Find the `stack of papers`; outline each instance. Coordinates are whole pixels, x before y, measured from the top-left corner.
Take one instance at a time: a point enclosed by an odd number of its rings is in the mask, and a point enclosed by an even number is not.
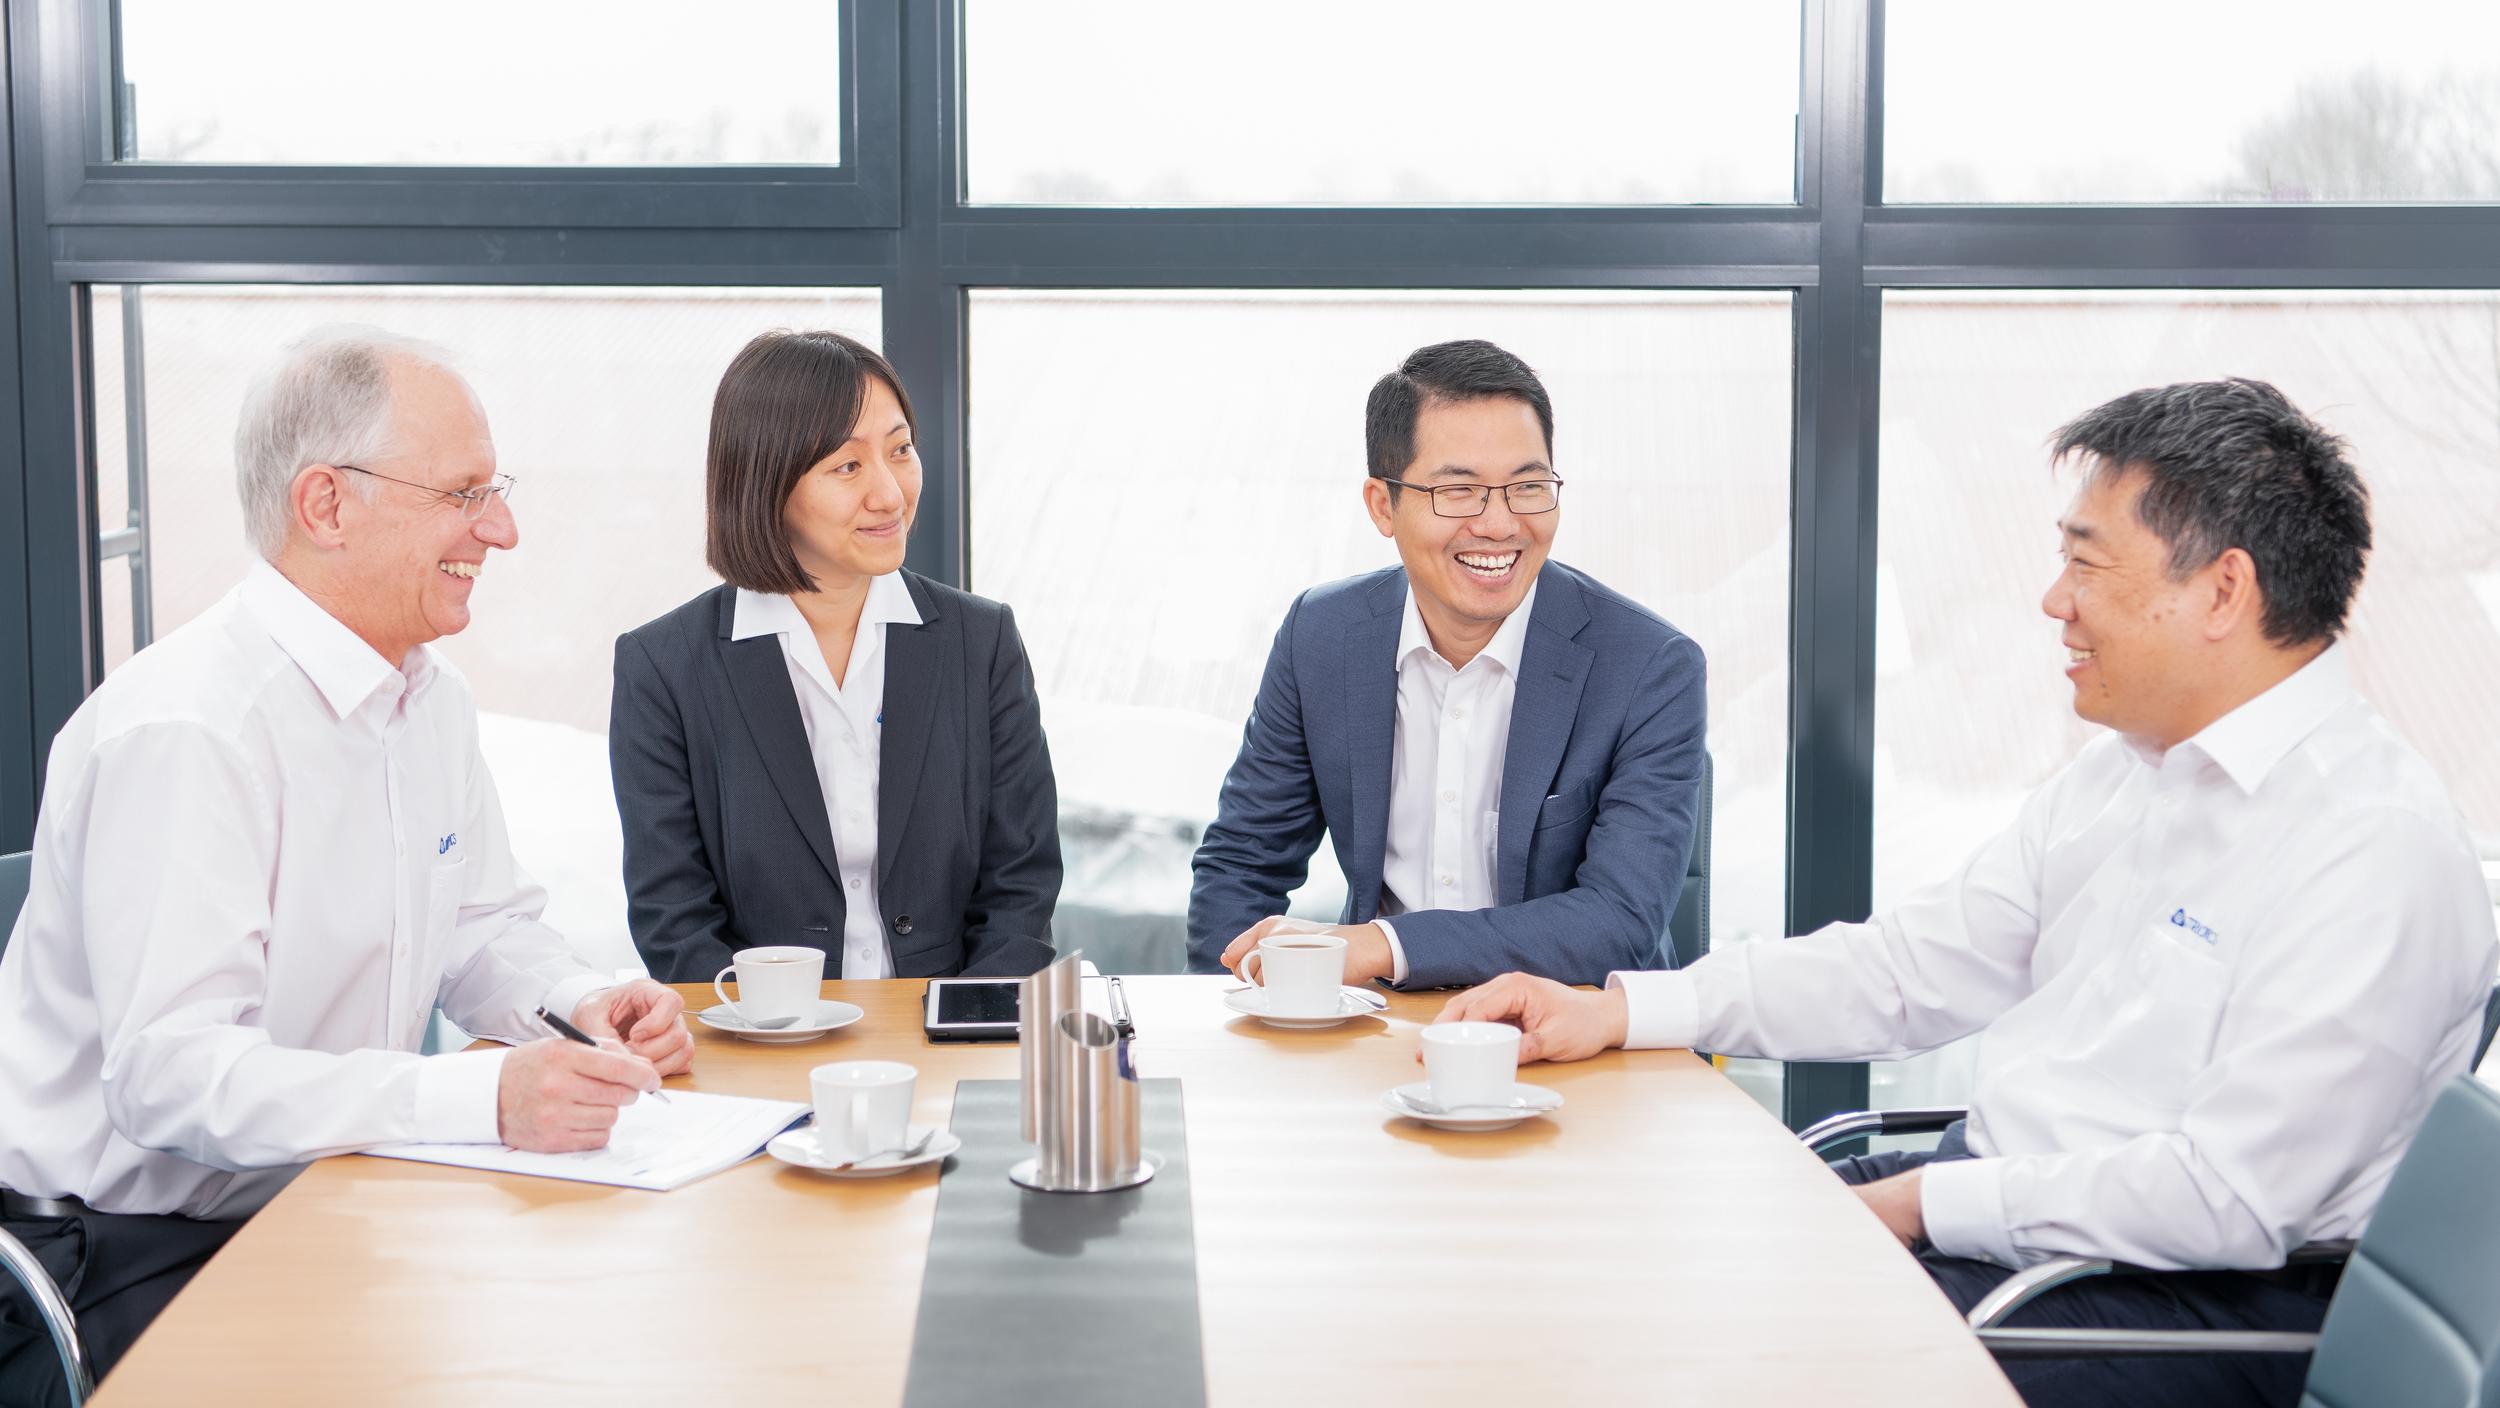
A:
[[[811,1114],[808,1104],[672,1090],[664,1103],[646,1096],[621,1110],[606,1148],[575,1153],[533,1153],[491,1144],[399,1143],[367,1149],[368,1155],[659,1191],[671,1190],[754,1157],[774,1137]]]

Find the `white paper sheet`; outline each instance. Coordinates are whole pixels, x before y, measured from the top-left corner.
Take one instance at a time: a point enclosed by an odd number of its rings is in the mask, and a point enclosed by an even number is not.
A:
[[[672,1090],[664,1103],[647,1096],[622,1109],[607,1146],[600,1150],[558,1154],[525,1152],[499,1145],[406,1143],[380,1146],[364,1151],[369,1155],[659,1191],[671,1190],[755,1156],[771,1138],[809,1115],[809,1104]]]

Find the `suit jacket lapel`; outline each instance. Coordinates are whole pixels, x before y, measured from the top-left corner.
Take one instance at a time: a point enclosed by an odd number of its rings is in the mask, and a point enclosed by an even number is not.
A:
[[[1351,824],[1348,839],[1356,864],[1350,876],[1352,913],[1363,919],[1379,913],[1391,787],[1396,715],[1397,665],[1396,654],[1406,590],[1404,573],[1394,573],[1370,593],[1371,615],[1352,632],[1344,682],[1351,774]]]
[[[920,624],[887,623],[884,628],[885,675],[880,746],[877,877],[881,895],[890,892],[889,880],[915,799],[921,789],[921,776],[933,728],[945,651],[935,602],[908,573],[904,578],[922,618]],[[989,704],[985,692],[972,703],[986,713]]]
[[[1517,904],[1524,900],[1528,844],[1545,797],[1566,749],[1594,655],[1574,638],[1590,619],[1584,596],[1577,585],[1549,563],[1540,573],[1538,596],[1529,624],[1515,689],[1501,786],[1496,876],[1498,903]]]
[[[726,669],[743,720],[790,815],[808,845],[838,887],[839,873],[825,803],[780,639],[777,635],[758,635],[743,640],[723,639],[721,646]]]

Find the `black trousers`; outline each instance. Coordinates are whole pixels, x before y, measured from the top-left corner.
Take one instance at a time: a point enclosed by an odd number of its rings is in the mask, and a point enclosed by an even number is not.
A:
[[[2008,1317],[2008,1327],[2315,1331],[2324,1319],[2327,1297],[2243,1272],[2201,1272],[2096,1278],[2054,1289]],[[2133,1408],[2234,1408],[2297,1404],[2308,1367],[2307,1355],[2220,1355],[2207,1357],[2003,1361],[2001,1365],[2030,1408],[2080,1408],[2084,1405],[2128,1405]],[[2013,1272],[1992,1263],[1943,1255],[1928,1248],[1919,1260],[1954,1305],[1965,1314]],[[1845,1182],[1860,1185],[1933,1162],[1969,1157],[1957,1122],[1934,1150],[1851,1156],[1830,1165]]]
[[[238,1221],[202,1221],[173,1216],[126,1215],[86,1212],[61,1217],[7,1218],[0,1225],[28,1246],[69,1299],[95,1374],[101,1378],[199,1268],[243,1225]],[[50,1408],[67,1403],[67,1386],[55,1348],[31,1302],[13,1278],[0,1271],[0,1404],[8,1408]]]

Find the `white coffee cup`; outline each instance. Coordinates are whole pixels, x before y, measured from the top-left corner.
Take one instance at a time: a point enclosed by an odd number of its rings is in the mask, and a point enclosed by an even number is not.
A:
[[[1513,1096],[1521,1033],[1518,1028],[1503,1023],[1468,1021],[1429,1025],[1422,1029],[1422,1049],[1432,1100],[1446,1108],[1509,1104]]]
[[[798,946],[768,946],[744,949],[715,977],[715,991],[722,1004],[749,1026],[785,1025],[813,1013],[820,994],[827,954],[821,949]],[[740,995],[733,1002],[723,984],[734,972]]]
[[[816,1066],[809,1074],[815,1113],[814,1128],[819,1149],[829,1159],[854,1160],[898,1149],[905,1144],[916,1076],[913,1065],[888,1061],[849,1061]]]
[[[1240,977],[1265,989],[1267,1013],[1283,1017],[1315,1017],[1335,1015],[1339,1011],[1348,943],[1344,938],[1329,934],[1288,933],[1265,936],[1251,953],[1244,956],[1238,970]]]

